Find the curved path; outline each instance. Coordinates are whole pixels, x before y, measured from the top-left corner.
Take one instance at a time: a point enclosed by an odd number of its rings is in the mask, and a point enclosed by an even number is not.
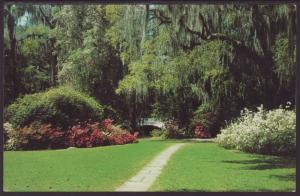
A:
[[[123,185],[116,189],[116,191],[125,192],[127,191],[132,192],[143,192],[147,191],[159,175],[164,166],[168,163],[167,162],[173,153],[177,151],[177,150],[185,144],[181,143],[179,144],[175,144],[169,147],[165,150],[159,154],[136,175],[123,184]]]

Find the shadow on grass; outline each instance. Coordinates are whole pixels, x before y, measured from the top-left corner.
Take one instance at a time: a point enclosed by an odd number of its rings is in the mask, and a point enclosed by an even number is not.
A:
[[[296,162],[295,158],[291,157],[256,157],[255,159],[247,160],[239,160],[221,161],[224,163],[242,164],[246,165],[245,169],[256,170],[264,170],[280,168],[295,168],[296,166]]]
[[[296,175],[294,174],[289,174],[285,175],[271,175],[271,178],[276,178],[283,181],[296,181]]]
[[[254,189],[256,190],[250,189],[246,189],[240,190],[236,189],[232,189],[221,191],[208,190],[198,189],[188,189],[182,188],[184,189],[175,189],[169,190],[157,191],[160,192],[292,192],[295,190],[287,189],[278,190],[266,189]]]
[[[214,143],[214,141],[212,140],[201,140],[185,139],[160,139],[156,138],[158,139],[151,139],[148,141],[157,142],[163,142],[161,141],[168,143]]]

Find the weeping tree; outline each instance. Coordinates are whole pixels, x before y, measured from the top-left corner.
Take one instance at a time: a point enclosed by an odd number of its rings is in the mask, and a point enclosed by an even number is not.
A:
[[[122,97],[117,95],[114,91],[118,84],[118,81],[124,76],[124,67],[120,59],[118,44],[115,40],[114,30],[110,29],[115,20],[118,20],[118,15],[120,11],[118,7],[99,5],[65,5],[60,11],[56,13],[54,17],[57,22],[55,29],[52,32],[57,41],[58,67],[58,80],[60,85],[70,85],[78,90],[83,91],[96,98],[101,104],[106,105],[111,109],[111,107],[117,109],[122,117],[126,110],[126,105],[123,101]],[[109,112],[115,113],[113,110]]]
[[[4,9],[4,29],[5,73],[5,104],[7,104],[20,95],[27,93],[31,93],[46,89],[50,86],[55,85],[56,69],[55,40],[50,34],[50,30],[55,27],[55,22],[52,17],[52,14],[54,10],[59,8],[59,6],[23,4],[5,4]]]
[[[294,102],[295,84],[295,5],[185,5],[146,5],[124,6],[124,20],[120,20],[119,25],[124,28],[119,29],[120,36],[119,40],[123,57],[129,68],[129,73],[119,85],[118,93],[133,97],[137,104],[159,103],[166,116],[175,116],[183,127],[187,125],[195,109],[200,112],[211,111],[217,111],[223,119],[230,118],[238,113],[242,107],[263,104],[271,108],[290,100]],[[166,103],[169,109],[164,109]]]

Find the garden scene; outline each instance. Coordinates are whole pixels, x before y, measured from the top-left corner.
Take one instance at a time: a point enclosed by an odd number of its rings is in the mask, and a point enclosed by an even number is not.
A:
[[[226,192],[294,192],[296,188],[296,114],[295,110],[296,52],[296,6],[292,4],[259,5],[255,4],[198,4],[118,4],[76,4],[72,5],[54,4],[5,3],[4,8],[4,61],[3,188],[4,192]]]

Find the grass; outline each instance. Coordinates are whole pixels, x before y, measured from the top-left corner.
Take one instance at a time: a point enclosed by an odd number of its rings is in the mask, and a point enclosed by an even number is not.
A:
[[[174,191],[178,192],[183,191],[187,192],[192,191],[199,192],[203,191],[208,192],[231,191],[235,192],[244,191],[250,192],[255,191],[291,191],[295,190],[295,166],[296,168],[295,158],[270,156],[250,154],[237,151],[229,150],[220,147],[215,143],[209,142],[195,143],[196,142],[187,144],[177,151],[171,158],[161,174],[150,189],[150,191]]]
[[[4,152],[4,191],[11,191],[24,192],[28,191],[33,192],[37,191],[42,192],[57,191],[61,192],[92,191],[113,191],[137,172],[157,154],[172,143],[161,142],[163,141],[140,140],[140,143],[117,146],[112,146],[92,148],[54,150],[36,151],[26,151]]]
[[[133,176],[156,155],[164,149],[175,143],[182,142],[187,143],[173,155],[160,175],[149,191],[186,191],[204,192],[235,191],[291,191],[295,190],[295,169],[296,167],[295,158],[258,155],[225,149],[212,142],[201,142],[186,140],[176,140],[142,139],[139,143],[126,145],[91,148],[57,150],[35,151],[4,152],[4,190],[9,191],[32,191],[57,191],[61,192],[98,191],[113,191],[131,177]]]

